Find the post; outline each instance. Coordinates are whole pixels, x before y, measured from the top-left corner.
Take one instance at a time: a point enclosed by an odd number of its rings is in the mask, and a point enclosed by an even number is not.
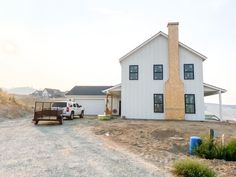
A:
[[[112,115],[113,103],[113,95],[111,93],[107,93],[106,98],[106,112],[105,110],[106,115]],[[109,97],[110,99],[110,105],[109,102]]]
[[[108,92],[106,95],[106,107],[105,114],[108,115],[109,114],[108,101],[109,101],[108,98]]]
[[[219,92],[219,117],[221,120],[222,122],[222,100],[221,89]]]
[[[211,140],[216,136],[214,135],[215,133],[213,129],[210,129],[210,138]]]

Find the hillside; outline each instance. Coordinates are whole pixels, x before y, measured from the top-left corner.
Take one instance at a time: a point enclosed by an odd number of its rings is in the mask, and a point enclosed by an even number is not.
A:
[[[0,89],[0,118],[18,118],[20,117],[30,115],[28,114],[32,113],[32,107],[27,105],[27,103],[18,99],[13,95],[11,95],[5,92]]]
[[[36,90],[34,88],[28,87],[15,87],[17,88],[12,88],[7,90],[8,93],[11,94],[26,95],[28,95],[34,92]]]
[[[236,105],[222,105],[222,110],[223,120],[232,120],[236,121]],[[219,106],[218,104],[210,103],[206,103],[205,106],[205,111],[208,113],[215,114],[213,115],[219,116]]]

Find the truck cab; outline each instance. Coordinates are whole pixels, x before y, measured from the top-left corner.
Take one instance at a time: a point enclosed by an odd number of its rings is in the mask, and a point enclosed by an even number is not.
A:
[[[74,119],[74,116],[80,116],[78,117],[83,118],[84,116],[84,108],[82,106],[75,102],[69,101],[57,101],[52,104],[52,109],[54,110],[59,109],[57,110],[62,110],[63,113],[62,114],[63,117],[66,117],[72,120]]]

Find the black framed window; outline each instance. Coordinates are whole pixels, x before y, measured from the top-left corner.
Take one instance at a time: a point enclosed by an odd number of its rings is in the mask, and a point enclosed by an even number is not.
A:
[[[138,80],[138,65],[129,65],[129,80]]]
[[[153,65],[153,79],[156,80],[163,80],[163,65]]]
[[[184,64],[184,79],[187,80],[194,80],[194,64]]]
[[[190,114],[195,114],[196,113],[195,106],[195,95],[193,94],[185,94],[185,113]]]
[[[163,94],[154,94],[154,112],[157,113],[163,113],[164,111],[164,105],[163,98]]]

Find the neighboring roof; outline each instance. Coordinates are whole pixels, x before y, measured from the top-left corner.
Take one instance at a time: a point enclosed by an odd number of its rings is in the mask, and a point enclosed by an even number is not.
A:
[[[132,50],[128,53],[119,59],[120,63],[122,61],[135,52],[141,48],[146,45],[159,36],[164,36],[162,37],[168,38],[168,35],[161,31],[159,32],[150,38],[134,49]],[[200,57],[203,61],[207,59],[207,57],[191,48],[184,44],[180,42],[179,41],[179,45],[191,52],[195,54]]]
[[[45,89],[48,93],[53,94],[57,93],[61,93],[61,91],[57,89],[45,88],[44,91]]]
[[[106,94],[102,92],[102,91],[107,89],[113,86],[76,86],[74,87],[67,93],[65,94],[68,95],[104,95]]]
[[[219,92],[223,93],[227,92],[227,90],[222,88],[218,87],[205,83],[203,84],[204,86],[204,96],[208,96],[218,94]]]
[[[31,94],[42,94],[43,91],[41,90],[36,90]]]

